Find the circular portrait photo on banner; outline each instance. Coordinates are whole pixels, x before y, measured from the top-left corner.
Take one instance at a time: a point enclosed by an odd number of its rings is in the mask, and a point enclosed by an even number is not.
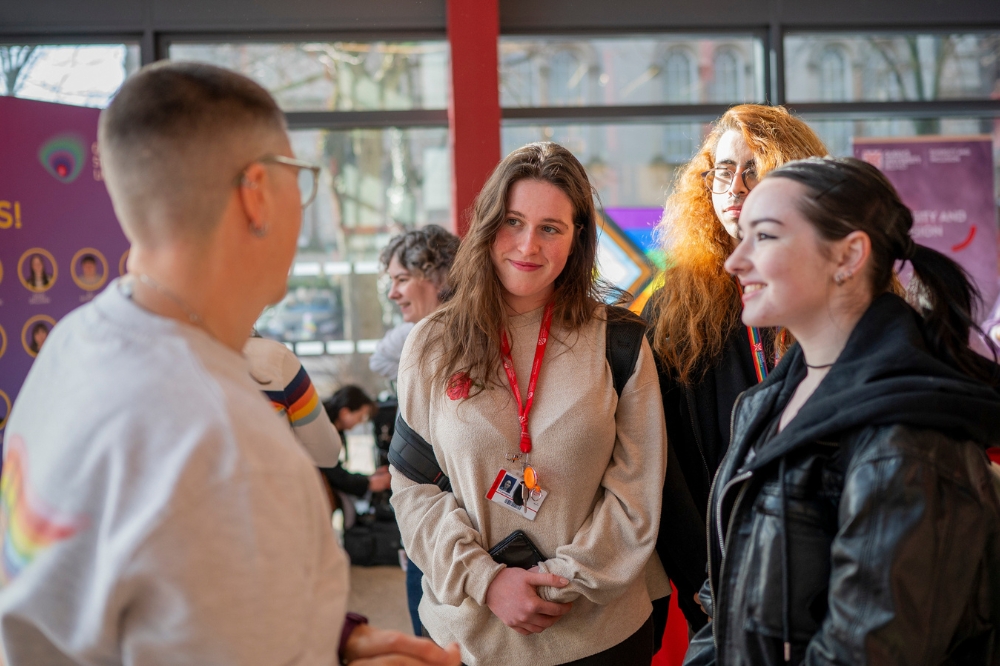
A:
[[[82,289],[86,291],[93,291],[102,287],[108,279],[108,264],[102,253],[94,248],[83,248],[74,255],[70,266],[72,280]]]
[[[4,328],[0,325],[0,358],[2,358],[7,350],[8,340],[6,332]]]
[[[18,275],[22,284],[30,291],[37,293],[45,292],[53,286],[58,274],[58,268],[52,255],[47,251],[41,248],[31,248],[21,256],[18,266]]]
[[[7,422],[11,409],[12,404],[10,398],[4,391],[0,390],[0,430],[3,430]]]
[[[130,250],[126,250],[122,255],[119,262],[119,277],[123,277],[127,271],[127,262]]]
[[[37,315],[30,318],[25,324],[21,333],[21,338],[22,344],[26,352],[33,358],[37,356],[56,322],[52,317],[45,315]]]
[[[2,283],[4,275],[3,265],[1,261],[0,263],[0,283]]]

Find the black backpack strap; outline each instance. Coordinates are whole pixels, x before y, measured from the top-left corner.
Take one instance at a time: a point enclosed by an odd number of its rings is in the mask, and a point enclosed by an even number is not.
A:
[[[395,430],[390,445],[388,455],[389,463],[409,479],[418,483],[425,483],[437,485],[442,491],[451,492],[450,480],[443,472],[437,462],[431,445],[410,427],[399,413],[395,422]]]
[[[619,397],[634,372],[647,326],[641,318],[625,308],[607,305],[606,356],[612,371],[614,388]]]

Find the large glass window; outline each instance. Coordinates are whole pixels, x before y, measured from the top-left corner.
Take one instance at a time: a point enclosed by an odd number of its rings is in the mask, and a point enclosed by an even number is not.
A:
[[[402,322],[395,306],[386,298],[387,286],[379,274],[378,254],[393,235],[433,222],[448,227],[450,216],[450,159],[447,147],[447,131],[443,128],[401,129],[393,128],[339,131],[298,130],[291,133],[294,152],[299,157],[323,166],[318,197],[304,212],[298,252],[290,276],[288,293],[281,303],[265,311],[257,325],[260,334],[292,345],[324,393],[346,383],[357,383],[375,393],[386,386],[382,379],[369,372],[366,359],[388,328]]]
[[[0,44],[0,94],[36,100],[91,107],[105,107],[127,76],[139,68],[139,49],[137,44],[110,44],[56,45],[34,44]]]
[[[523,107],[678,104],[755,102],[763,99],[763,50],[760,40],[746,35],[713,36],[701,35],[641,35],[626,37],[587,38],[555,36],[535,37],[502,37],[499,45],[501,105],[508,108]]]
[[[206,44],[176,42],[169,44],[170,59],[209,62],[241,72],[257,81],[271,92],[286,111],[440,109],[446,106],[448,78],[448,44],[442,41],[386,42],[238,43]]]
[[[791,33],[784,40],[787,101],[792,102],[852,101],[915,101],[961,99],[994,99],[1000,96],[1000,33],[928,34],[885,34]]]
[[[172,59],[205,61],[240,71],[268,88],[286,112],[311,111],[318,127],[292,130],[290,134],[295,156],[322,166],[317,198],[303,213],[302,229],[285,299],[263,313],[256,326],[261,335],[284,342],[299,355],[322,396],[347,383],[359,384],[374,396],[388,384],[368,369],[368,358],[388,328],[401,322],[398,310],[386,297],[387,285],[379,272],[378,256],[392,235],[431,223],[450,225],[451,169],[446,127],[398,127],[319,129],[325,123],[337,127],[340,112],[351,111],[352,122],[380,126],[382,112],[445,108],[448,79],[448,48],[445,40],[404,42],[219,43],[215,44],[172,42],[168,48]]]

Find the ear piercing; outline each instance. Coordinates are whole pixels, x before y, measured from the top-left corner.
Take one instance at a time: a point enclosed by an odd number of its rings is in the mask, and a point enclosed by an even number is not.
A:
[[[250,229],[254,236],[258,238],[262,238],[266,236],[269,230],[269,225],[265,222],[258,226],[251,224]]]
[[[834,281],[837,286],[842,286],[849,280],[853,277],[853,272],[849,270],[842,272],[838,272],[834,277]]]

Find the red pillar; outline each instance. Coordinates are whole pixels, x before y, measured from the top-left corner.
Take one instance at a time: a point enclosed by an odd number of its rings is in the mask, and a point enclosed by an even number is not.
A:
[[[447,0],[447,24],[450,46],[451,86],[448,111],[449,121],[449,137],[452,159],[452,226],[456,233],[464,235],[469,225],[472,205],[478,193],[501,157],[498,64],[499,15],[498,0]]]

